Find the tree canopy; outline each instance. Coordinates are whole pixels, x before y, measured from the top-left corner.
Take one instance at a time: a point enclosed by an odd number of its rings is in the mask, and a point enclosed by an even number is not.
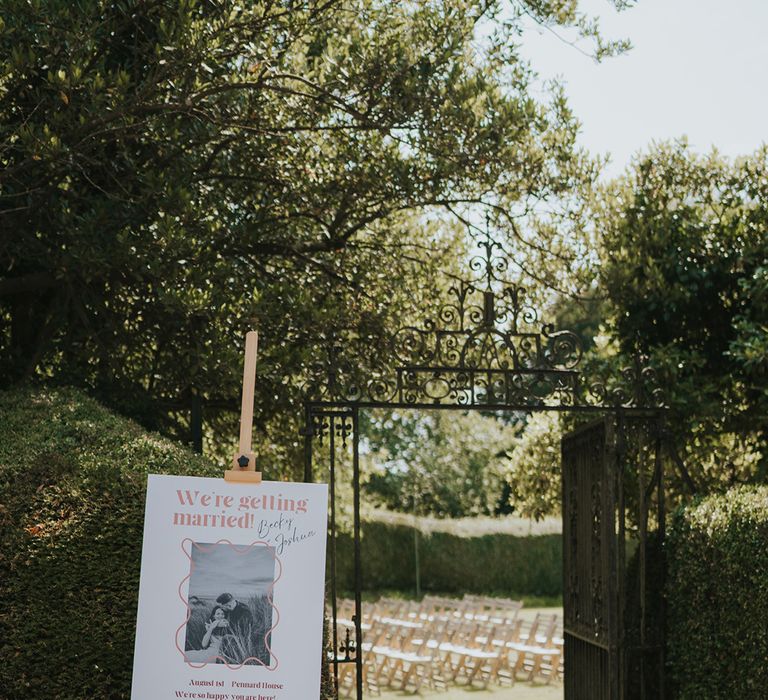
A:
[[[0,374],[7,383],[34,376],[83,385],[154,427],[183,432],[190,401],[201,396],[213,434],[222,434],[216,411],[237,405],[241,336],[255,324],[262,332],[257,423],[266,442],[285,441],[284,414],[323,350],[343,337],[362,365],[382,361],[380,340],[389,326],[414,306],[425,305],[440,291],[431,281],[435,270],[454,267],[464,240],[454,229],[429,225],[439,215],[472,224],[471,206],[488,206],[499,235],[536,257],[551,253],[566,266],[575,260],[555,223],[573,201],[573,192],[594,178],[595,164],[574,146],[578,125],[558,87],[532,90],[533,72],[521,55],[517,38],[529,22],[562,27],[591,42],[598,58],[625,46],[605,41],[575,0],[388,2],[357,0],[239,2],[235,0],[84,2],[8,0],[0,25]],[[536,224],[548,241],[531,235]]]
[[[522,278],[560,292],[568,285],[587,293],[589,308],[581,315],[561,300],[555,315],[580,323],[587,346],[598,332],[604,339],[590,354],[613,369],[635,351],[647,354],[658,371],[695,484],[702,489],[768,476],[768,320],[767,223],[768,150],[737,160],[693,155],[684,144],[655,145],[620,179],[594,193],[598,163],[576,147],[578,124],[557,84],[542,86],[520,47],[520,34],[541,24],[589,43],[596,58],[624,50],[626,41],[607,42],[576,0],[307,1],[145,0],[67,2],[60,0],[7,0],[0,23],[0,376],[5,385],[33,378],[81,385],[146,424],[186,438],[190,407],[202,403],[211,440],[234,434],[243,333],[254,326],[262,332],[256,421],[263,450],[281,464],[297,452],[300,387],[320,374],[330,352],[343,346],[361,374],[389,362],[387,340],[395,328],[438,300],[446,287],[437,273],[457,274],[468,257],[466,230],[476,228],[483,212]],[[557,426],[535,420],[508,445],[512,461],[492,471],[512,494],[539,493],[520,505],[538,516],[557,500],[546,468]],[[492,505],[487,484],[472,483],[459,506],[436,480],[425,513],[488,512]],[[438,419],[424,424],[445,458],[466,448],[461,435],[446,442]],[[403,473],[376,476],[382,499]],[[468,432],[486,430],[466,415],[458,421]],[[371,438],[396,451],[373,421]],[[415,456],[422,478],[435,465]],[[475,469],[470,458],[453,484]],[[618,10],[632,3],[612,0]]]
[[[611,304],[608,329],[618,355],[638,351],[648,355],[660,376],[664,399],[673,412],[670,424],[690,457],[692,475],[702,491],[744,481],[763,479],[768,475],[768,435],[765,428],[768,415],[768,237],[768,150],[764,147],[749,156],[731,161],[714,154],[698,157],[683,143],[657,145],[639,158],[625,177],[607,188],[600,217],[602,236],[601,284]]]
[[[475,412],[462,413],[442,411],[423,412],[405,411],[379,411],[373,414],[363,413],[364,457],[363,461],[365,482],[364,488],[369,500],[394,510],[404,510],[413,514],[453,518],[496,514],[506,505],[503,471],[507,451],[515,442],[521,426]]]
[[[753,154],[730,161],[716,153],[696,155],[684,141],[655,144],[637,157],[623,176],[605,184],[591,200],[588,224],[599,231],[599,262],[595,279],[596,303],[578,313],[573,302],[562,305],[560,318],[582,321],[587,334],[593,336],[584,370],[616,376],[639,353],[655,372],[659,400],[670,408],[665,423],[673,453],[667,473],[667,494],[672,500],[718,491],[739,483],[765,482],[768,472],[768,435],[765,428],[768,415],[768,234],[768,149],[762,147]],[[559,510],[559,433],[573,422],[543,415],[529,421],[511,453],[504,472],[518,510],[536,517]]]

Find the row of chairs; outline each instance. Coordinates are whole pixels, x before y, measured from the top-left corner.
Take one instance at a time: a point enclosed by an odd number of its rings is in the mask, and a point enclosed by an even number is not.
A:
[[[512,685],[517,680],[536,678],[551,682],[562,678],[562,617],[550,614],[538,614],[531,620],[518,616],[523,603],[518,601],[467,595],[462,600],[428,595],[419,603],[384,598],[362,610],[361,623],[363,634],[363,682],[369,694],[378,695],[384,686],[416,692],[424,685],[441,691],[454,683],[485,689],[489,684]],[[341,694],[351,694],[355,686],[355,664],[346,662],[338,664],[338,683]],[[342,600],[337,603],[337,628],[353,627],[354,601]]]

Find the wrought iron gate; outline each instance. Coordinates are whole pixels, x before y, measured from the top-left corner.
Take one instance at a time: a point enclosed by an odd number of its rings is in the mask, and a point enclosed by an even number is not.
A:
[[[590,424],[562,438],[562,489],[565,663],[565,700],[655,700],[664,698],[663,667],[663,593],[664,567],[661,546],[664,530],[663,468],[660,451],[659,425],[655,419],[626,417],[619,414]]]
[[[567,700],[614,700],[619,697],[619,643],[617,545],[614,514],[616,510],[617,474],[615,455],[615,433],[611,424],[602,420],[564,438],[562,444],[564,599],[565,666],[568,670],[565,682],[565,696]]]
[[[562,442],[562,483],[565,673],[565,700],[664,700],[663,643],[664,615],[663,584],[664,488],[658,415],[616,411],[565,436]],[[359,406],[329,407],[308,407],[306,432],[306,480],[328,479],[330,496],[327,594],[328,610],[327,659],[331,684],[338,698],[342,682],[347,694],[360,700],[364,697],[364,670],[362,615],[363,566],[360,535]],[[346,619],[340,616],[336,603],[341,592],[337,575],[338,489],[352,489],[353,580],[344,586],[354,588],[354,614]]]
[[[663,697],[662,652],[663,601],[653,586],[653,564],[662,559],[651,551],[663,538],[663,483],[656,418],[660,404],[652,370],[639,359],[613,376],[581,376],[579,366],[584,352],[577,334],[540,322],[536,310],[528,306],[524,289],[503,279],[510,263],[504,249],[488,235],[478,243],[483,254],[470,261],[471,279],[451,279],[447,302],[433,314],[393,332],[385,347],[375,348],[372,357],[350,356],[341,341],[328,344],[327,357],[312,364],[305,390],[305,480],[327,480],[330,485],[328,596],[328,669],[338,697],[340,681],[346,680],[354,698],[363,699],[364,671],[361,599],[363,580],[360,533],[359,411],[378,408],[395,409],[526,412],[549,410],[608,417],[567,437],[563,442],[566,647],[566,700],[649,700]],[[337,580],[338,487],[352,488],[352,514],[354,610],[350,620],[339,618]],[[340,480],[340,457],[349,453],[344,472]]]

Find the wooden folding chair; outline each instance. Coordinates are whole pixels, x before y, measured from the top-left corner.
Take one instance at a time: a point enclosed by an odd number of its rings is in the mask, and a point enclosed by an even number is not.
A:
[[[478,623],[471,620],[462,619],[449,625],[450,633],[447,642],[442,646],[443,658],[446,670],[450,675],[452,682],[456,683],[461,678],[467,678],[471,672],[473,663],[471,659],[472,652],[478,648],[476,640]]]
[[[475,629],[475,645],[465,652],[466,657],[464,667],[467,674],[467,685],[484,689],[492,682],[498,680],[499,674],[503,667],[508,667],[508,652],[506,648],[506,641],[509,634],[509,628],[503,625],[499,627],[491,622],[480,622]]]
[[[522,672],[526,680],[531,680],[538,675],[544,675],[542,669],[545,664],[548,670],[547,682],[551,681],[555,675],[551,671],[559,665],[562,648],[555,645],[553,639],[558,622],[558,616],[554,614],[548,614],[538,613],[529,629],[516,640],[507,643],[508,647],[518,655],[513,670],[513,675],[517,678]]]

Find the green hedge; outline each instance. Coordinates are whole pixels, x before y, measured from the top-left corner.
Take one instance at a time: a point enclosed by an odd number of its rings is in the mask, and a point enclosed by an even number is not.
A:
[[[676,697],[682,700],[762,700],[768,696],[768,487],[735,488],[726,494],[710,497],[675,514],[668,538],[668,649],[671,677]]]
[[[147,472],[217,476],[221,472],[211,463],[111,413],[81,393],[71,390],[26,389],[0,393],[0,634],[0,697],[19,699],[128,698],[130,691]]]
[[[446,533],[437,532],[427,535],[419,534],[420,580],[422,590],[447,593],[506,593],[512,595],[558,596],[562,594],[562,540],[560,535],[546,535],[519,537],[506,534],[492,534],[475,537],[463,537]],[[362,524],[361,548],[363,567],[363,588],[367,590],[392,589],[413,592],[415,581],[414,531],[411,527],[375,522]],[[340,535],[337,545],[337,583],[340,590],[354,590],[353,545],[351,535]]]
[[[147,472],[203,476],[221,476],[220,467],[115,415],[78,391],[26,389],[0,393],[0,631],[0,700],[114,700],[130,696]],[[323,697],[330,698],[327,668],[323,669]]]

